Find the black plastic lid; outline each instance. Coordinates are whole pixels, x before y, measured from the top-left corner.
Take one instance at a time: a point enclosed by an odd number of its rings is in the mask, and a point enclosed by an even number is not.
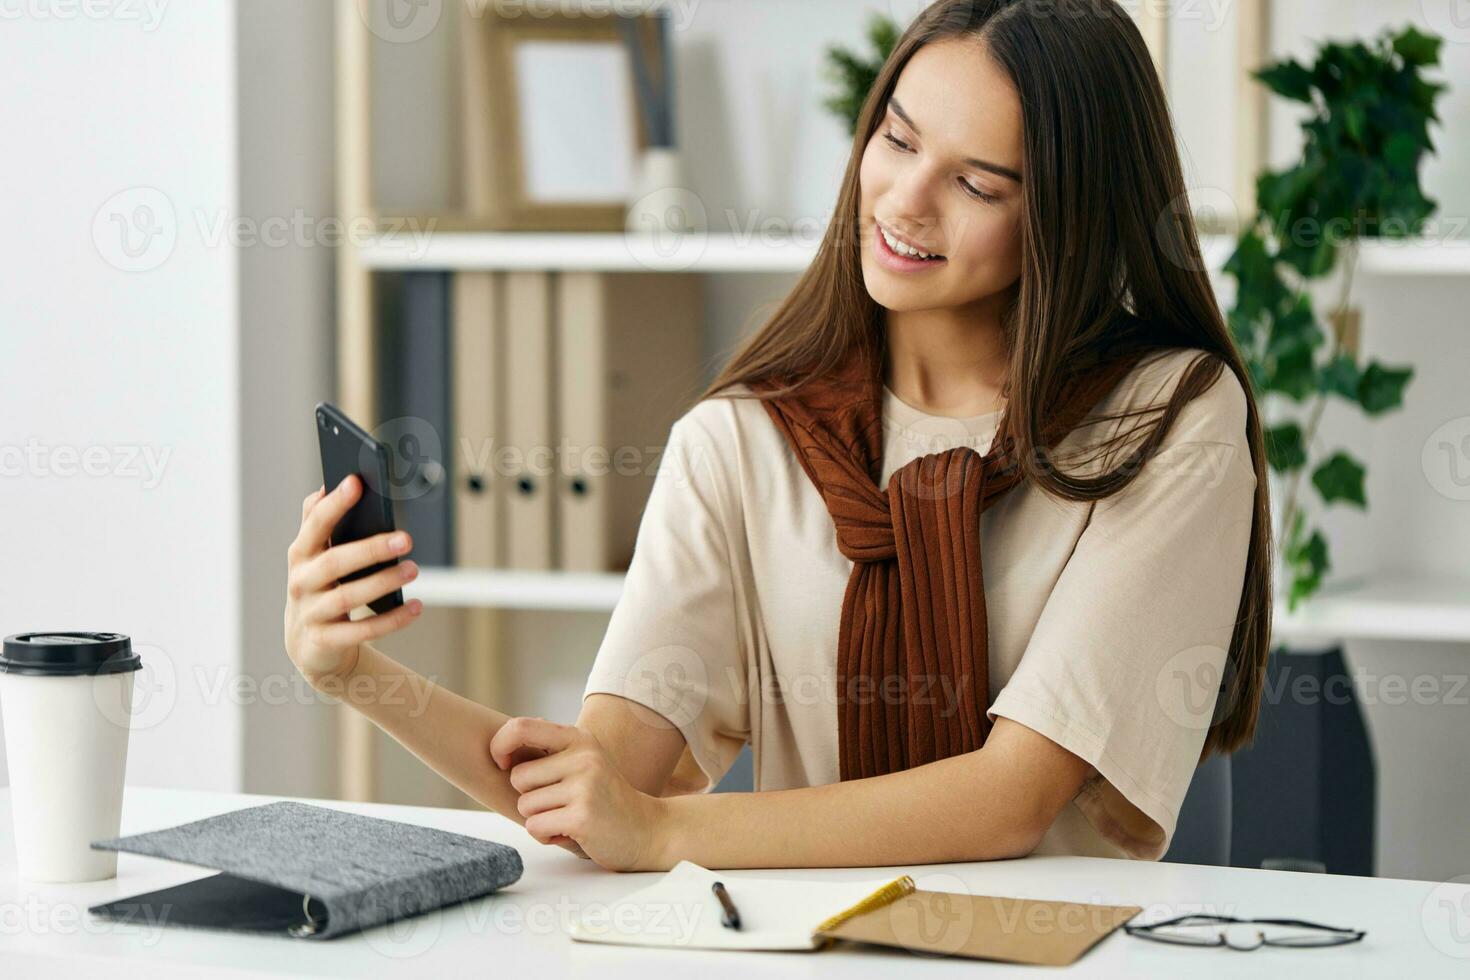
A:
[[[119,673],[141,669],[141,658],[132,651],[129,636],[117,633],[78,631],[46,631],[16,634],[5,637],[0,662],[0,672],[40,675],[65,676]]]

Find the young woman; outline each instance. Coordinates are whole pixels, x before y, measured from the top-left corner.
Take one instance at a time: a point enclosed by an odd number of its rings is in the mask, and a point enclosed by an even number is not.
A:
[[[621,598],[599,651],[576,725],[507,716],[436,687],[421,714],[383,696],[412,673],[369,642],[412,623],[420,604],[354,622],[346,613],[414,576],[413,563],[341,586],[341,575],[393,554],[388,538],[328,548],[329,531],[359,493],[355,480],[308,497],[291,555],[285,645],[312,684],[352,704],[460,788],[532,833],[613,869],[664,869],[685,858],[710,867],[905,865],[1063,852],[1156,860],[1166,851],[1196,764],[1249,743],[1256,719],[1270,627],[1270,529],[1261,429],[1249,387],[1201,264],[1164,95],[1143,40],[1126,14],[1110,0],[941,0],[909,27],[869,94],[833,220],[815,260],[786,301],[672,429]],[[754,749],[756,792],[708,794],[747,741]]]

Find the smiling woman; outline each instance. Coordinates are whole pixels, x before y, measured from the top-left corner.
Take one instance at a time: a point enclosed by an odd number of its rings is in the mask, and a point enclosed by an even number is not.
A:
[[[1137,27],[1111,0],[940,0],[907,29],[870,90],[825,241],[795,289],[672,429],[626,579],[590,676],[576,725],[507,716],[437,690],[420,718],[368,697],[353,704],[471,795],[519,821],[534,835],[617,869],[667,868],[683,858],[711,867],[898,865],[1044,854],[1085,854],[1155,860],[1166,852],[1197,763],[1248,743],[1255,725],[1269,630],[1269,515],[1260,424],[1245,373],[1204,273],[1162,88]],[[403,624],[315,622],[343,608],[314,590],[344,570],[322,540],[343,500],[309,502],[293,557],[300,609],[288,608],[288,650],[323,686],[371,688],[406,670],[365,641]],[[747,743],[754,749],[755,793],[707,794]]]

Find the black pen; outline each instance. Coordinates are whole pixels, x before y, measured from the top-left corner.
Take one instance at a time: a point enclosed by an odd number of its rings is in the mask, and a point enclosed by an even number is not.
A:
[[[717,881],[712,884],[712,890],[720,902],[723,908],[722,925],[737,930],[741,929],[739,913],[722,882]]]

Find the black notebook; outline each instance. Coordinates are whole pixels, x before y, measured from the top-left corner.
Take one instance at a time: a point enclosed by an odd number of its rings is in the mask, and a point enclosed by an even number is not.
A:
[[[92,842],[93,849],[124,851],[219,869],[220,873],[168,888],[88,907],[88,911],[104,918],[321,939],[335,937],[488,894],[519,879],[524,869],[518,851],[508,846],[433,828],[290,801],[283,801],[239,810],[161,830]]]

